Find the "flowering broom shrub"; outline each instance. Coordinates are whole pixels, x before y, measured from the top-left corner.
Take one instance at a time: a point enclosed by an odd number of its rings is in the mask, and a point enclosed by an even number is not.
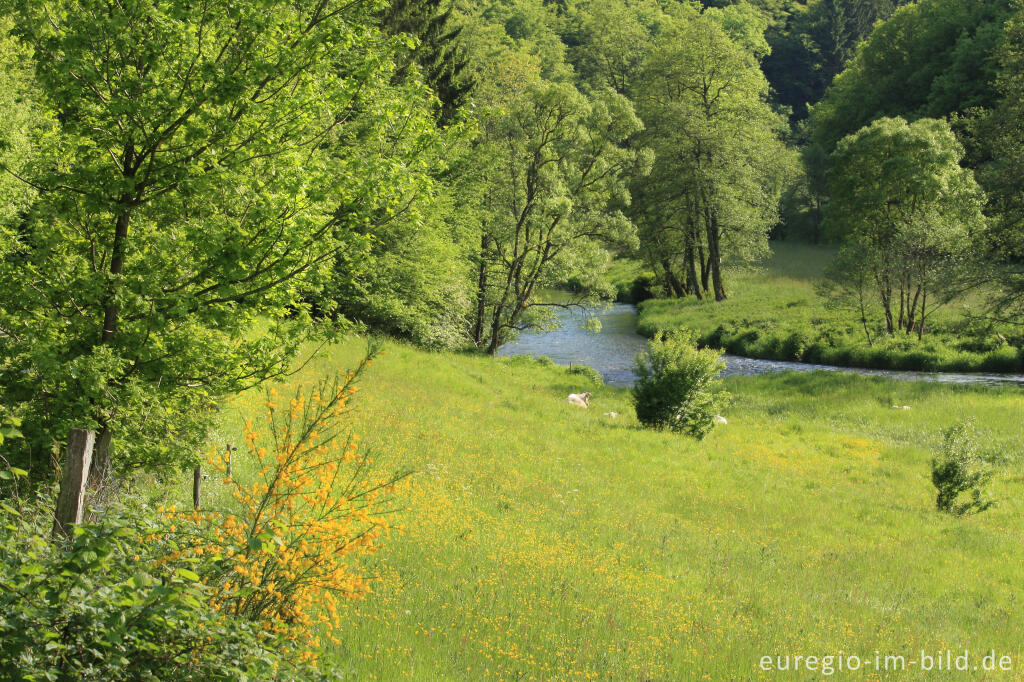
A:
[[[164,513],[184,516],[196,530],[193,541],[182,550],[184,555],[202,558],[209,568],[202,580],[215,590],[213,602],[217,609],[260,624],[265,630],[286,642],[285,659],[300,664],[314,663],[320,644],[319,631],[335,642],[340,600],[363,596],[371,586],[355,562],[359,556],[374,552],[392,528],[394,495],[408,474],[375,474],[371,458],[359,450],[359,437],[347,430],[349,403],[357,390],[356,381],[379,351],[373,347],[354,372],[319,382],[309,390],[298,390],[292,398],[284,402],[272,388],[267,394],[265,428],[262,432],[250,420],[245,427],[245,454],[254,474],[252,481],[225,478],[237,505],[230,511],[197,511],[181,514],[171,507]],[[226,460],[216,452],[210,452],[211,465],[226,478]]]

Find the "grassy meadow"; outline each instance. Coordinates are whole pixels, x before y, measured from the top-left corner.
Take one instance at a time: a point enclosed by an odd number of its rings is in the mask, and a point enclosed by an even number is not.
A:
[[[1023,390],[939,386],[821,373],[728,380],[735,398],[724,425],[702,442],[638,428],[626,390],[586,385],[580,376],[532,358],[492,358],[454,353],[431,354],[391,342],[362,385],[353,424],[381,468],[416,470],[398,518],[405,530],[392,535],[362,569],[376,578],[372,595],[347,603],[325,657],[338,665],[345,679],[501,680],[584,679],[617,680],[772,679],[756,667],[762,655],[893,654],[916,658],[920,649],[963,649],[1012,655],[1019,676],[1024,665],[1023,547],[1020,521],[1024,513]],[[993,489],[1000,505],[978,517],[956,518],[936,513],[929,464],[943,427],[973,416],[1004,460]],[[289,381],[299,386],[356,363],[364,346],[355,339],[326,352]],[[225,406],[221,439],[240,443],[244,419],[259,421],[263,396],[251,391]],[[592,390],[591,410],[576,409],[565,402],[566,393]],[[206,489],[209,508],[226,503],[221,482],[210,480]],[[912,667],[887,679],[924,677]]]
[[[849,310],[827,310],[816,290],[824,268],[835,253],[833,249],[778,241],[772,244],[773,256],[757,269],[732,269],[726,271],[726,290],[729,298],[723,302],[670,299],[647,300],[640,304],[639,332],[651,337],[656,331],[684,327],[696,330],[700,343],[749,357],[887,369],[1024,373],[1024,339],[1019,328],[1008,325],[999,328],[964,316],[964,302],[939,308],[929,316],[929,329],[920,342],[915,335],[898,334],[890,339],[881,334],[882,329],[871,327],[873,345],[868,344],[857,313]],[[623,283],[640,274],[639,265],[629,261],[608,271],[621,291],[629,288]],[[972,299],[971,305],[984,302]]]

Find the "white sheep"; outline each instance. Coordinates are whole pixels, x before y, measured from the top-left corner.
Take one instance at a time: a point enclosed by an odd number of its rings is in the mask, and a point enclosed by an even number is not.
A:
[[[570,394],[567,399],[567,402],[573,405],[583,408],[588,408],[591,395],[588,391],[581,394]]]

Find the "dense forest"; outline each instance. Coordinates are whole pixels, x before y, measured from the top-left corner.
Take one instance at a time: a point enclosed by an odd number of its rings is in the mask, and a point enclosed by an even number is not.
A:
[[[6,411],[29,417],[28,458],[71,424],[87,423],[132,440],[133,465],[176,458],[151,433],[177,432],[175,451],[193,451],[212,400],[281,374],[304,342],[355,322],[430,347],[477,347],[491,353],[522,330],[550,325],[558,301],[545,292],[570,288],[576,304],[615,296],[605,272],[615,258],[634,257],[647,268],[646,295],[726,300],[732,289],[724,268],[757,263],[768,253],[770,236],[840,245],[827,294],[866,334],[925,336],[933,307],[982,286],[991,305],[975,312],[1012,323],[1020,320],[1024,245],[1021,4],[1013,2],[838,0],[693,3],[654,0],[472,3],[408,0],[385,6],[359,2],[330,12],[319,2],[277,13],[188,5],[172,10],[78,2],[54,23],[48,1],[11,5],[3,20],[2,231],[0,371]]]

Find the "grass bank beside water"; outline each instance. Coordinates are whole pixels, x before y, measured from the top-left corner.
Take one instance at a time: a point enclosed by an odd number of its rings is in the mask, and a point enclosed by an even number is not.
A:
[[[588,384],[584,376],[529,358],[493,358],[451,353],[433,354],[391,343],[361,386],[353,425],[382,468],[415,468],[413,491],[403,498],[400,520],[407,530],[391,536],[363,570],[378,577],[368,598],[346,604],[335,633],[342,641],[324,652],[349,679],[501,680],[583,680],[778,679],[756,667],[763,655],[893,654],[916,658],[921,650],[949,649],[1012,655],[1017,675],[1024,665],[1023,544],[1024,452],[1024,391],[899,382],[827,373],[776,375],[727,381],[736,398],[724,425],[702,442],[638,428],[625,390]],[[999,506],[977,517],[953,518],[935,512],[929,462],[946,426],[968,417],[974,417],[1002,462],[993,490]],[[363,346],[356,340],[331,349],[289,381],[299,385],[355,364]],[[225,406],[221,438],[239,443],[244,419],[260,419],[263,398],[253,391]],[[568,392],[593,391],[592,409],[576,409],[564,402]],[[863,674],[863,679],[933,679],[912,668],[892,675]],[[209,505],[224,504],[220,482],[208,482]]]
[[[786,243],[773,243],[773,256],[760,269],[727,271],[727,301],[719,302],[689,299],[656,299],[640,302],[638,332],[651,337],[656,331],[687,327],[697,332],[700,344],[747,357],[883,369],[959,372],[1024,373],[1024,330],[1008,325],[1002,327],[966,317],[955,303],[939,309],[929,317],[929,328],[920,342],[915,335],[899,334],[889,337],[872,327],[872,345],[868,344],[858,317],[850,311],[827,310],[816,291],[823,269],[835,253],[828,248]],[[620,292],[632,291],[629,282],[638,281],[636,288],[641,290],[646,280],[638,263],[631,261],[617,264],[608,272]]]

